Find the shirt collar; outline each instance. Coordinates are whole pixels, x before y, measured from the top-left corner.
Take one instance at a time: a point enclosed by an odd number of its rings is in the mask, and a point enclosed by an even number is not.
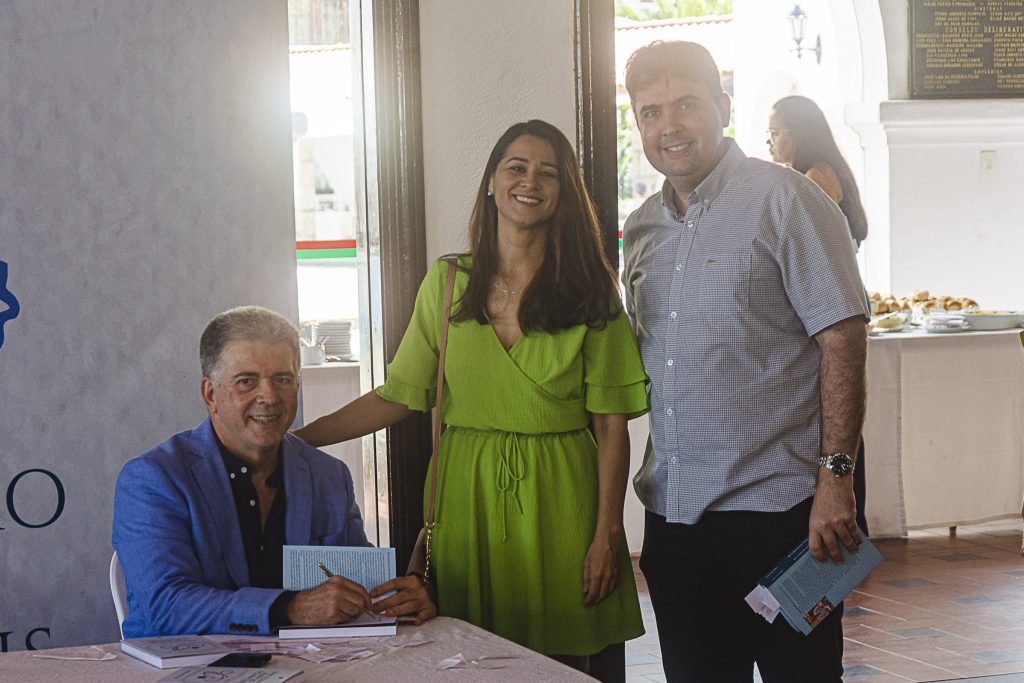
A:
[[[738,166],[747,158],[732,138],[727,137],[722,140],[726,150],[722,158],[716,166],[691,194],[688,203],[693,204],[694,197],[705,207],[711,205],[722,191]],[[663,184],[661,195],[662,205],[674,215],[677,214],[674,201],[675,191],[670,182],[666,179]]]
[[[230,452],[222,442],[214,429],[213,434],[226,470],[230,474],[237,476],[245,476],[251,478],[252,471],[250,465]],[[275,470],[267,477],[266,482],[269,486],[280,489],[280,485],[283,480],[283,452],[281,452]]]

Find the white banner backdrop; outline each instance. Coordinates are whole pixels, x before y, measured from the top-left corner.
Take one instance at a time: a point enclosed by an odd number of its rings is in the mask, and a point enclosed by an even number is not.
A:
[[[206,322],[222,309],[251,302],[269,307],[294,320],[297,316],[292,198],[286,0],[181,0],[153,3],[134,0],[8,0],[0,8],[0,264],[0,651],[113,641],[119,636],[107,580],[114,480],[123,462],[204,418],[199,392],[198,338]]]

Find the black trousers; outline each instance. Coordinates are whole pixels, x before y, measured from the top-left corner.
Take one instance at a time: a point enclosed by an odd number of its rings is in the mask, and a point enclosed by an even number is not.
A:
[[[755,613],[743,600],[764,574],[802,539],[806,537],[812,498],[785,512],[707,512],[696,525],[668,523],[665,518],[648,511],[640,567],[646,577],[656,618],[665,673],[668,682],[720,683],[751,682],[755,661],[764,682],[825,683],[842,680],[842,603],[807,636],[792,629],[780,614],[772,625]]]

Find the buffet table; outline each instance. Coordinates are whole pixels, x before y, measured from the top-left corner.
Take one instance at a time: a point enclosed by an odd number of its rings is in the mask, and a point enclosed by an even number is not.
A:
[[[865,428],[867,491],[866,513],[872,536],[905,536],[910,529],[949,527],[1021,515],[1024,481],[1024,332],[1019,329],[994,332],[966,332],[936,334],[919,331],[882,334],[869,338],[867,367],[868,401]]]
[[[305,682],[378,681],[414,681],[418,682],[462,680],[471,681],[589,681],[593,679],[553,660],[460,620],[438,617],[421,626],[400,626],[394,644],[400,644],[403,638],[415,637],[430,642],[408,647],[391,647],[385,638],[348,639],[349,643],[377,641],[371,645],[382,652],[373,658],[342,662],[316,663],[292,657],[275,655],[266,669],[302,669]],[[27,651],[0,654],[0,680],[24,682],[45,681],[74,681],[78,683],[130,683],[154,681],[173,672],[154,668],[120,652],[118,643],[98,646],[117,657],[106,661],[78,661],[41,658],[35,655],[68,653],[81,648],[63,648],[33,652]],[[467,665],[456,668],[441,668],[443,660],[462,653]],[[248,637],[246,641],[273,641],[269,638]],[[221,639],[238,641],[238,637],[217,636]]]

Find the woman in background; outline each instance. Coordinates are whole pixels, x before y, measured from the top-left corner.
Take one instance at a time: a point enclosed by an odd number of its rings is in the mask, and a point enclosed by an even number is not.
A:
[[[605,258],[599,226],[570,143],[553,125],[535,120],[509,127],[494,146],[481,178],[469,226],[470,254],[459,255],[446,357],[442,418],[447,427],[441,439],[437,472],[439,489],[433,557],[440,614],[460,618],[609,681],[625,679],[623,642],[644,633],[622,518],[629,459],[628,419],[647,412],[646,378],[633,333],[620,303],[617,276]],[[436,262],[421,284],[412,318],[382,386],[296,432],[310,444],[322,446],[376,431],[435,405],[439,339],[447,262]]]
[[[866,217],[851,170],[839,151],[828,123],[821,109],[810,99],[800,96],[788,96],[777,101],[770,113],[767,142],[773,161],[787,165],[804,174],[818,185],[839,207],[847,219],[851,235],[858,248],[867,235]],[[869,534],[865,513],[865,445],[862,437],[858,447],[854,475],[854,491],[857,508],[857,522],[864,533]]]
[[[821,109],[810,99],[800,96],[788,96],[776,102],[769,117],[768,146],[773,160],[790,166],[815,182],[840,208],[847,219],[852,237],[858,246],[867,237],[867,221],[857,186],[849,167],[839,151],[828,123]]]

